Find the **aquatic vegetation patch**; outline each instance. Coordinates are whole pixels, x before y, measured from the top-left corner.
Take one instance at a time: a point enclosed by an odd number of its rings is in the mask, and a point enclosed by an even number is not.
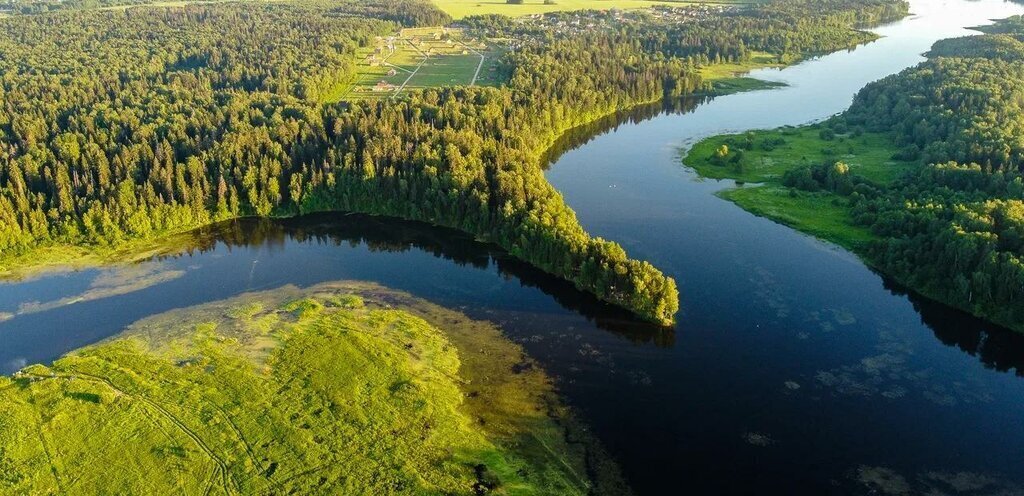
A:
[[[748,432],[743,434],[743,438],[748,444],[759,447],[768,447],[775,444],[775,440],[770,435],[759,432]]]
[[[0,377],[0,493],[94,494],[113,487],[131,494],[203,493],[228,494],[306,493],[381,494],[573,494],[626,492],[616,470],[577,431],[555,396],[550,381],[539,367],[511,368],[530,359],[490,325],[380,287],[362,284],[332,284],[303,289],[287,287],[155,316],[135,324],[119,336],[61,358],[50,366],[31,365],[11,377]],[[592,484],[587,473],[610,473]]]
[[[889,467],[863,465],[857,468],[853,477],[861,489],[867,489],[872,494],[881,494],[891,496],[915,494],[954,494],[999,495],[1021,494],[1023,488],[999,475],[965,471],[957,472],[929,471],[907,476]]]
[[[859,481],[866,486],[882,494],[889,495],[900,495],[909,494],[911,489],[910,485],[905,478],[893,470],[883,467],[879,467],[861,466],[857,472]]]
[[[910,358],[915,352],[907,337],[899,336],[886,329],[878,331],[878,341],[873,354],[863,357],[858,362],[816,372],[814,382],[817,386],[844,396],[858,396],[866,399],[879,396],[888,400],[898,400],[906,398],[922,398],[942,406],[984,403],[992,400],[992,394],[974,374],[951,380],[938,377],[927,367],[915,366]]]

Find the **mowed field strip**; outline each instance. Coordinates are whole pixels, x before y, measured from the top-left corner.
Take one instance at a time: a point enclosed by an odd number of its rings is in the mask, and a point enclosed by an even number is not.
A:
[[[356,100],[370,98],[395,97],[406,91],[432,87],[449,86],[498,85],[505,79],[497,61],[503,49],[480,40],[466,38],[460,30],[437,27],[406,29],[394,36],[378,38],[376,43],[359,54],[359,74],[354,82],[330,97],[329,100]]]

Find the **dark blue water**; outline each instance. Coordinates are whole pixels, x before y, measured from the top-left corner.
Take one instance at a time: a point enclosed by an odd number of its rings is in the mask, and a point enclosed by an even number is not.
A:
[[[707,134],[813,121],[843,110],[858,87],[916,62],[934,39],[963,34],[962,28],[1024,10],[999,1],[914,2],[916,17],[879,30],[886,39],[783,70],[759,71],[757,76],[788,82],[789,88],[688,103],[670,112],[643,111],[575,132],[558,148],[571,150],[554,159],[547,176],[561,190],[589,232],[619,241],[633,256],[649,260],[680,282],[683,308],[676,329],[664,331],[645,324],[464,235],[415,223],[353,215],[324,215],[278,222],[245,220],[198,231],[192,252],[126,267],[50,275],[0,287],[0,369],[7,374],[28,363],[43,362],[113,334],[135,320],[159,312],[256,290],[342,279],[372,280],[496,322],[555,375],[564,395],[614,455],[638,493],[926,493],[1014,494],[1024,492],[1022,449],[1024,445],[1024,337],[907,293],[867,268],[851,254],[745,212],[712,195],[731,184],[700,180],[678,162],[682,147]]]

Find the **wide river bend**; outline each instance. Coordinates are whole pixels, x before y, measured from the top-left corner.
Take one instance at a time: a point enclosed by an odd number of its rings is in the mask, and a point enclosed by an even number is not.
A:
[[[754,77],[787,83],[787,87],[683,103],[676,109],[639,110],[569,134],[560,144],[547,174],[592,234],[619,241],[632,256],[650,261],[681,283],[682,311],[675,330],[654,329],[464,235],[415,223],[353,215],[319,215],[285,221],[242,220],[201,230],[191,251],[126,267],[49,274],[26,281],[0,283],[0,373],[10,373],[27,364],[45,361],[117,333],[134,320],[171,309],[225,298],[246,291],[343,279],[371,280],[496,322],[557,377],[561,392],[612,453],[638,494],[770,493],[965,492],[979,494],[1024,493],[1024,337],[908,293],[872,271],[851,254],[739,209],[712,194],[734,184],[700,179],[680,164],[680,155],[696,140],[713,134],[809,123],[844,110],[859,87],[917,63],[936,39],[973,34],[964,28],[1024,12],[1024,6],[993,0],[913,0],[911,18],[876,29],[881,40],[786,68],[754,71]]]

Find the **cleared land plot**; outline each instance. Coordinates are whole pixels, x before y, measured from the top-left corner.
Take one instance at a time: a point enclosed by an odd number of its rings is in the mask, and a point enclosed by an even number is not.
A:
[[[439,86],[468,85],[472,82],[475,71],[480,61],[480,57],[476,55],[449,55],[430,58],[411,78],[406,89]]]
[[[499,85],[506,79],[497,62],[503,49],[478,40],[464,39],[460,31],[441,28],[404,29],[398,36],[378,39],[375,45],[359,53],[358,76],[353,83],[343,87],[328,97],[329,101],[392,97],[411,90],[442,86]]]
[[[552,12],[591,9],[601,10],[614,8],[625,9],[632,9],[648,7],[656,5],[719,4],[729,4],[754,3],[746,0],[709,2],[665,1],[637,0],[555,0],[553,4],[545,4],[543,0],[527,0],[522,4],[509,4],[504,0],[434,0],[435,5],[457,19],[472,15],[499,14],[513,17]]]

